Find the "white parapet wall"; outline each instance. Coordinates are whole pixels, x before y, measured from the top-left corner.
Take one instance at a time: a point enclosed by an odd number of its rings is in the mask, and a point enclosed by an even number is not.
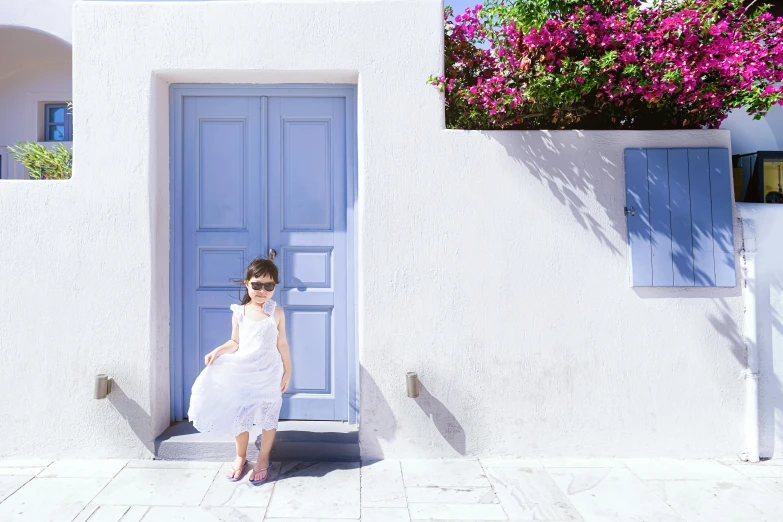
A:
[[[442,4],[439,0],[396,1],[182,2],[152,4],[79,2],[74,10],[74,178],[67,182],[7,182],[0,187],[0,343],[2,388],[0,454],[151,456],[153,438],[169,424],[168,85],[181,82],[223,83],[350,82],[358,84],[358,343],[361,368],[360,437],[363,457],[532,456],[732,456],[743,450],[743,374],[745,355],[741,334],[741,289],[655,292],[631,289],[627,275],[623,150],[627,147],[730,147],[727,131],[629,132],[482,132],[445,130],[443,96],[425,81],[443,70]],[[108,401],[91,398],[94,374],[109,373],[117,384]],[[417,400],[406,397],[405,372],[419,373],[423,391]]]

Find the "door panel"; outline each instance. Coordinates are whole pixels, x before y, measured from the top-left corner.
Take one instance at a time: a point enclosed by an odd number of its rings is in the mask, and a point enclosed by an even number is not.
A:
[[[230,338],[231,328],[230,304],[236,303],[239,293],[235,280],[243,277],[248,260],[262,253],[263,230],[261,168],[262,114],[260,98],[220,97],[188,97],[184,99],[183,182],[183,378],[184,413],[188,411],[191,386],[204,366],[204,355]]]
[[[346,172],[345,153],[346,147],[345,102],[343,98],[270,98],[268,106],[269,166],[268,178],[270,247],[277,251],[281,276],[278,299],[285,307],[293,369],[293,378],[283,406],[282,418],[348,420],[348,387],[346,327]]]

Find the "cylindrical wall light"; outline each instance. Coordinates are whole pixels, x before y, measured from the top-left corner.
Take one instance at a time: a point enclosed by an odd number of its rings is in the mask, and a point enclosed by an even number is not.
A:
[[[406,381],[407,393],[408,397],[415,398],[419,396],[419,383],[417,373],[413,372],[408,372]]]
[[[96,376],[94,386],[94,399],[104,399],[111,391],[111,384],[112,380],[108,376],[104,374],[100,374]]]

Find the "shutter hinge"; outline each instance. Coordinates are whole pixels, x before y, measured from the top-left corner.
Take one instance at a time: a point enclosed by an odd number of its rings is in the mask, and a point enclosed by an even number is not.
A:
[[[624,214],[627,216],[629,212],[633,218],[635,215],[635,207],[632,206],[630,209],[628,207],[624,207]]]

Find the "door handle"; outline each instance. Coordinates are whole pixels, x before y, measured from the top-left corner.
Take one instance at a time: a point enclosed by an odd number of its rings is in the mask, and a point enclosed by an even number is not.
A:
[[[267,256],[270,261],[273,261],[275,258],[277,254],[277,253],[274,249],[270,248],[268,252],[268,256]]]

